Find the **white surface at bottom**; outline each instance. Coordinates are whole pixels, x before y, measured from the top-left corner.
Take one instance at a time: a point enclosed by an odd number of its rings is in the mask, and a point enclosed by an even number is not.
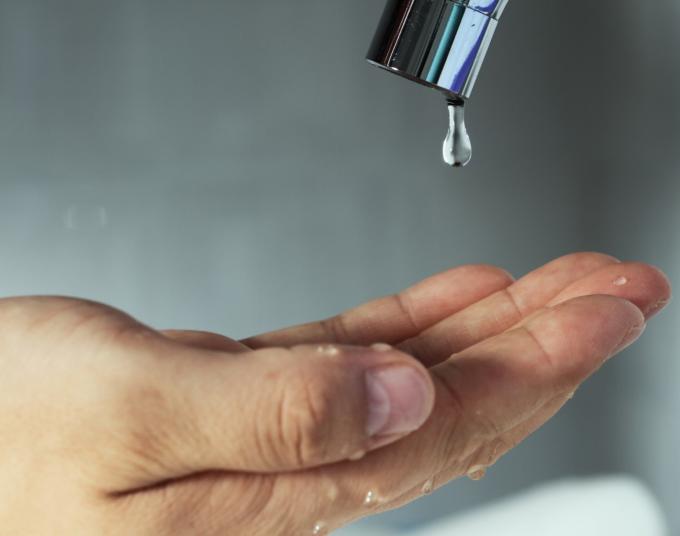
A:
[[[371,529],[370,536],[393,536],[405,534],[412,536],[601,536],[609,535],[624,536],[667,536],[668,532],[663,514],[656,500],[644,485],[634,479],[622,476],[587,480],[568,480],[540,487],[455,518],[440,520],[425,528],[409,531],[386,531],[378,533]],[[344,536],[369,536],[366,530],[358,526],[338,532]]]

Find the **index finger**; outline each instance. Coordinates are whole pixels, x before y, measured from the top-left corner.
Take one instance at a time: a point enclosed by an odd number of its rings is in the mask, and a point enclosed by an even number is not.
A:
[[[399,293],[375,300],[328,319],[253,337],[242,342],[253,349],[268,347],[288,347],[303,344],[334,343],[364,346],[379,342],[393,344],[414,336],[428,327],[478,301],[510,285],[513,281],[512,276],[503,270],[489,265],[469,265],[456,268],[429,278]]]

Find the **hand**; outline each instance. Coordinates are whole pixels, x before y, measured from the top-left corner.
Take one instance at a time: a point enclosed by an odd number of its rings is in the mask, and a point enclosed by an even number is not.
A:
[[[478,478],[503,455],[554,415],[587,377],[640,336],[647,321],[667,303],[671,292],[664,275],[648,265],[619,262],[599,254],[579,254],[560,259],[514,283],[506,272],[486,266],[462,267],[432,278],[396,296],[375,301],[336,318],[238,342],[215,334],[153,331],[120,312],[98,304],[61,298],[19,298],[0,301],[0,523],[4,534],[245,534],[322,534],[362,516],[398,507],[463,474]]]

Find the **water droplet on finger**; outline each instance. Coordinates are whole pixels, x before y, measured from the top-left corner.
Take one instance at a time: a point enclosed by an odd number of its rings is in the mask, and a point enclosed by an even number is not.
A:
[[[317,351],[319,354],[331,357],[338,356],[340,353],[340,349],[333,345],[322,345],[317,347]]]
[[[480,481],[486,476],[487,468],[483,466],[475,466],[469,469],[468,476],[469,480],[476,481]]]
[[[359,451],[349,457],[349,461],[359,461],[363,459],[366,455],[366,451]]]
[[[335,484],[331,483],[328,488],[327,491],[327,496],[330,501],[333,502],[338,498],[339,494],[339,490],[337,486]]]
[[[328,534],[328,530],[327,525],[323,522],[317,522],[314,526],[312,531],[312,535],[315,536],[325,536]]]
[[[622,287],[628,284],[629,282],[628,278],[624,277],[626,276],[622,276],[613,281],[614,286],[621,287]]]
[[[377,501],[375,492],[371,491],[368,491],[366,495],[364,501],[364,505],[370,507],[375,505]]]
[[[377,492],[373,490],[369,490],[366,494],[364,498],[363,504],[365,507],[372,508],[386,504],[390,501],[387,498],[381,495]]]
[[[423,495],[429,495],[433,492],[434,488],[434,481],[435,480],[431,479],[427,481],[426,481],[423,486],[422,485],[421,491]]]

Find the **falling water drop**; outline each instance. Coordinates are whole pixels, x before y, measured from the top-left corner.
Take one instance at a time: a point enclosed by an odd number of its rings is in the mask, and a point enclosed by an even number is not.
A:
[[[448,99],[449,129],[443,145],[443,157],[445,162],[452,167],[462,167],[467,165],[470,161],[472,157],[472,147],[470,138],[468,134],[465,122],[465,102],[459,99]]]

